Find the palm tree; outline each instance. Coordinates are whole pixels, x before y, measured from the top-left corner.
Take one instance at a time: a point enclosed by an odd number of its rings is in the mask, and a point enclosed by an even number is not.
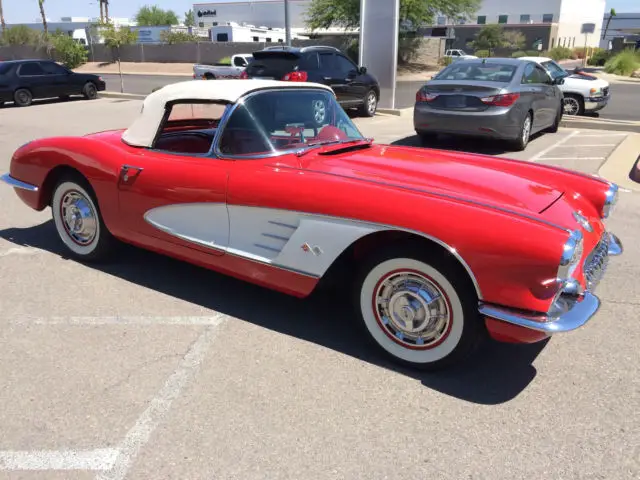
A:
[[[100,0],[104,3],[105,9],[105,18],[108,23],[109,21],[109,0]]]
[[[4,35],[6,28],[2,5],[2,0],[0,0],[0,22],[2,29],[2,35]]]
[[[48,29],[45,12],[44,9],[44,0],[38,0],[41,15],[43,23],[44,33],[45,36],[49,35],[48,34]]]
[[[100,10],[100,22],[103,23],[104,21],[104,5],[103,0],[99,0]]]

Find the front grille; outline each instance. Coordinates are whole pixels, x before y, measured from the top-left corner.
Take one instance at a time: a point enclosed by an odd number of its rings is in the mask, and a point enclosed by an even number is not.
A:
[[[595,289],[604,275],[608,264],[609,257],[608,253],[609,247],[609,236],[605,233],[594,249],[585,260],[583,269],[585,277],[587,290],[592,291]]]

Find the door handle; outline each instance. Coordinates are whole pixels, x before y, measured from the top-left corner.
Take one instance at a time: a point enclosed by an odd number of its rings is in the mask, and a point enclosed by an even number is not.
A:
[[[122,165],[120,173],[120,182],[126,184],[131,182],[137,178],[144,168],[130,165]]]

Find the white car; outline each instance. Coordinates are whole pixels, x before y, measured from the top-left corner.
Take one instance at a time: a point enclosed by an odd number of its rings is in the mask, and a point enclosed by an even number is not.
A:
[[[605,107],[611,98],[609,82],[588,74],[572,73],[563,68],[551,58],[543,57],[521,57],[522,60],[526,60],[533,61],[541,65],[549,74],[555,80],[562,77],[565,81],[558,85],[564,96],[564,115],[582,115],[586,112],[595,112]]]
[[[195,64],[193,67],[193,79],[200,79],[208,80],[219,79],[233,79],[240,78],[247,65],[253,60],[253,54],[236,54],[231,57],[231,65],[221,63],[217,63],[213,65],[205,64]]]
[[[444,56],[452,58],[452,61],[454,61],[462,59],[476,59],[479,57],[472,55],[466,54],[463,50],[459,49],[450,49],[445,52]]]

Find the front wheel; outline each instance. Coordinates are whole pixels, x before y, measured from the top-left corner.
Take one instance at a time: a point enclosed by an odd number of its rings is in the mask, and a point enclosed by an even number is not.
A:
[[[90,188],[86,182],[76,178],[67,178],[60,181],[54,189],[51,205],[53,219],[58,235],[73,257],[83,261],[97,261],[106,258],[112,249],[114,240],[104,223],[95,198],[90,192]]]
[[[91,100],[96,99],[98,96],[98,91],[94,83],[90,82],[88,82],[84,85],[83,90],[83,95],[86,99]]]
[[[360,113],[365,116],[369,117],[373,117],[377,111],[377,107],[378,99],[375,91],[371,90],[365,95],[363,100],[363,104],[360,109]]]
[[[457,268],[450,262],[425,259],[418,251],[393,249],[372,259],[363,268],[356,282],[356,302],[365,331],[377,346],[396,362],[425,370],[439,369],[462,361],[473,351],[483,337],[477,309],[477,300],[474,292],[462,278]]]
[[[573,94],[565,94],[563,104],[564,115],[574,116],[583,115],[585,108],[584,104],[584,100],[581,96]]]

